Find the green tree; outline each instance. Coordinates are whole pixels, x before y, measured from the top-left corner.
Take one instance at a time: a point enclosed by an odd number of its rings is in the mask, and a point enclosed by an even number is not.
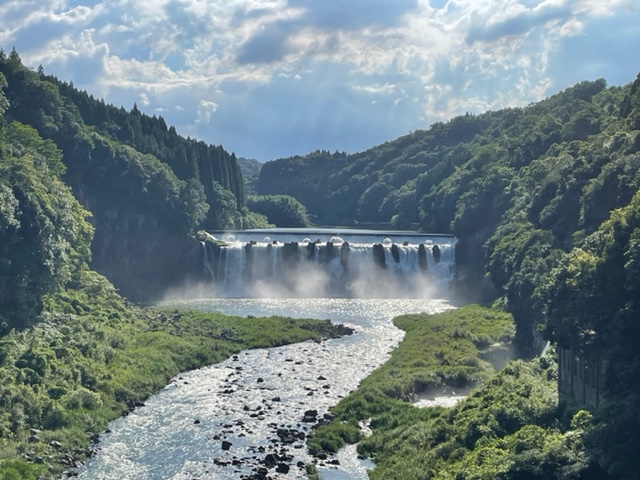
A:
[[[9,108],[9,103],[5,95],[3,90],[7,87],[6,79],[2,73],[0,73],[0,122],[2,122],[2,118],[5,112]]]
[[[247,206],[252,211],[263,215],[267,218],[269,222],[279,227],[307,227],[310,223],[306,211],[303,205],[291,196],[285,195],[266,195],[264,196],[249,196],[247,199]]]
[[[79,205],[69,189],[56,175],[49,171],[47,159],[28,148],[22,149],[17,157],[15,148],[10,156],[5,145],[0,156],[0,310],[7,326],[21,327],[34,323],[41,307],[43,296],[64,286],[79,269],[85,268],[90,258],[90,246],[93,229],[85,218],[90,214]]]

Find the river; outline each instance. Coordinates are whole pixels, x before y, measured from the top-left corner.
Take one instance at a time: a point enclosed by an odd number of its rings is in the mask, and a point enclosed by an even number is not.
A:
[[[290,471],[285,474],[270,470],[269,478],[293,479],[306,478],[305,470],[295,464],[312,462],[301,438],[284,446],[278,440],[277,429],[292,429],[307,434],[311,425],[301,422],[306,410],[315,409],[320,417],[358,385],[361,380],[388,358],[391,351],[403,337],[403,332],[393,325],[391,319],[403,313],[436,312],[452,307],[446,300],[372,299],[213,299],[173,303],[177,306],[242,316],[281,315],[302,318],[331,319],[356,329],[353,335],[320,343],[306,342],[277,348],[248,350],[224,362],[179,375],[166,387],[128,415],[113,422],[102,436],[96,453],[77,473],[82,480],[236,479],[249,477],[270,452],[289,459]],[[357,479],[367,478],[366,469],[371,466],[344,451],[339,457],[341,465],[318,465],[323,480]],[[223,450],[223,440],[231,444],[228,450]]]

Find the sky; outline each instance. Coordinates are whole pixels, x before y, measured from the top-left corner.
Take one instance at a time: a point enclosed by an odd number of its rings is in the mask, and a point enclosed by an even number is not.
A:
[[[584,80],[606,79],[609,86],[631,83],[640,71],[640,0],[108,0],[0,0],[0,46],[8,53],[14,46],[27,66],[44,70],[107,102],[130,109],[135,104],[148,115],[160,115],[182,135],[221,145],[237,155],[262,161],[308,153],[319,149],[355,153],[467,112],[476,114],[505,107],[526,106]]]

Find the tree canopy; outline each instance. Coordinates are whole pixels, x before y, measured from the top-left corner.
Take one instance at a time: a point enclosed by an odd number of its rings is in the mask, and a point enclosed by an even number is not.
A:
[[[73,196],[70,189],[59,178],[62,168],[60,161],[61,153],[52,142],[41,139],[33,128],[13,122],[0,131],[0,324],[0,333],[10,327],[27,325],[33,322],[40,310],[43,296],[56,291],[69,283],[79,270],[86,269],[90,258],[90,247],[93,229],[86,219],[90,215]]]
[[[542,101],[523,108],[510,108],[477,115],[466,114],[415,132],[360,153],[346,154],[317,151],[308,155],[275,160],[263,165],[256,187],[259,194],[290,194],[306,207],[310,215],[322,224],[389,223],[399,229],[419,224],[421,231],[451,233],[458,237],[456,256],[460,289],[471,288],[489,279],[518,324],[517,342],[523,352],[532,347],[543,318],[543,304],[536,289],[543,282],[562,255],[583,242],[585,237],[598,229],[611,210],[625,206],[640,187],[640,133],[637,120],[640,110],[640,79],[624,87],[608,87],[603,79],[582,82]]]
[[[129,110],[111,105],[77,89],[71,84],[45,74],[42,68],[34,71],[24,66],[15,49],[8,55],[0,50],[0,111],[6,124],[4,136],[16,156],[28,151],[43,159],[49,171],[69,187],[80,204],[92,213],[91,222],[95,228],[92,267],[107,275],[130,298],[144,301],[160,297],[170,281],[181,282],[189,275],[186,260],[174,254],[189,256],[185,246],[199,228],[219,229],[263,226],[267,223],[263,216],[249,211],[246,205],[243,180],[236,157],[222,147],[182,137],[160,117],[144,115],[135,105]],[[152,262],[153,258],[173,259],[163,267]],[[135,259],[127,257],[132,251]]]
[[[264,195],[262,196],[249,196],[247,200],[247,204],[251,211],[259,213],[265,216],[269,222],[279,227],[303,227],[310,226],[305,207],[293,197],[286,195]]]

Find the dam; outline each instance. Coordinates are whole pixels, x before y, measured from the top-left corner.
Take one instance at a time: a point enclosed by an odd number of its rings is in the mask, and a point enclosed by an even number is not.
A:
[[[225,297],[292,298],[322,297],[341,298],[427,298],[448,285],[455,272],[455,236],[443,234],[428,234],[411,231],[390,231],[343,228],[279,228],[229,231],[210,231],[202,241],[203,262],[206,275],[213,285],[215,296]]]

